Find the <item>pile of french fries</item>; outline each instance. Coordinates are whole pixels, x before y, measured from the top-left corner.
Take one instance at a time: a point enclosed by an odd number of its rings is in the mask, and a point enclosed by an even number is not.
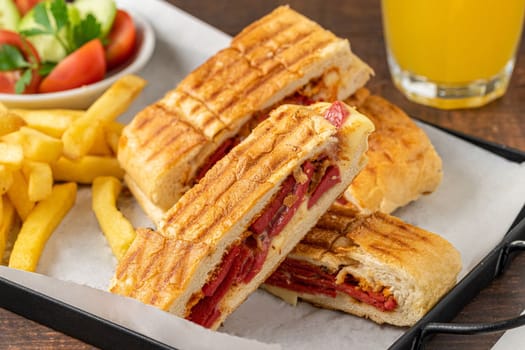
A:
[[[116,120],[130,105],[147,83],[137,76],[129,75],[118,80],[86,110],[66,110],[62,109],[40,110],[8,109],[0,103],[0,263],[5,262],[11,267],[35,272],[41,254],[48,239],[75,202],[78,184],[85,185],[93,184],[93,208],[103,232],[116,257],[121,257],[136,235],[133,228],[117,209],[116,201],[121,190],[121,181],[124,174],[116,158],[119,137],[124,126]]]

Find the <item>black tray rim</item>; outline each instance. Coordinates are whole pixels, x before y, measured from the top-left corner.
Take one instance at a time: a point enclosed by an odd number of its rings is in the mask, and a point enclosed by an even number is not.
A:
[[[525,203],[501,241],[464,277],[420,320],[410,328],[391,345],[387,350],[395,350],[410,349],[415,339],[425,326],[432,322],[450,322],[479,292],[490,284],[501,273],[500,258],[508,244],[516,240],[525,240]],[[439,126],[422,119],[411,117],[419,122],[428,125],[464,140],[512,162],[519,163],[525,162],[525,152],[454,130]]]
[[[100,317],[0,276],[0,307],[102,349],[124,348],[129,349],[153,349],[172,350],[176,348],[129,329],[116,323]],[[525,204],[521,211],[515,219],[510,229],[499,244],[494,247],[488,254],[415,325],[410,328],[391,345],[388,350],[409,349],[417,334],[430,322],[447,322],[453,319],[461,309],[496,277],[497,271],[497,265],[502,251],[508,243],[520,239],[525,239]],[[460,138],[513,162],[520,163],[525,162],[525,152],[433,124],[418,118],[413,118],[418,121]]]

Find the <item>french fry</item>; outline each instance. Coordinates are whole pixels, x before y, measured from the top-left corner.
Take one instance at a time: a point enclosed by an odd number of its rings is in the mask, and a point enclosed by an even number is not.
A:
[[[8,237],[15,220],[15,211],[13,206],[6,196],[0,196],[0,202],[2,202],[2,218],[0,221],[0,264],[1,264],[5,253],[5,249],[7,244]]]
[[[62,156],[57,162],[51,164],[53,175],[56,181],[71,181],[84,184],[91,184],[95,178],[99,176],[113,176],[119,179],[123,179],[124,172],[115,157],[104,157],[87,155],[76,161],[73,161]]]
[[[82,116],[86,112],[79,110],[57,109],[29,110],[23,109],[13,109],[12,112],[20,116],[28,126],[34,129],[56,138],[61,138],[64,132],[71,124],[74,120]]]
[[[29,199],[28,190],[28,185],[21,171],[17,170],[12,173],[13,177],[12,183],[7,192],[8,197],[15,208],[19,216],[23,220],[25,220],[33,208],[35,203]]]
[[[24,156],[23,149],[20,145],[3,142],[0,142],[0,163],[11,170],[15,170],[20,169]]]
[[[47,198],[51,193],[53,185],[53,178],[51,168],[47,163],[25,160],[22,166],[22,171],[27,182],[28,186],[28,197],[30,201],[36,202]]]
[[[93,145],[89,151],[88,154],[92,155],[103,156],[110,156],[114,155],[106,139],[105,130],[104,128],[97,128],[96,133],[95,140]]]
[[[118,80],[100,97],[91,105],[84,115],[74,121],[64,133],[62,139],[64,146],[64,155],[71,159],[78,159],[87,154],[92,147],[96,136],[96,128],[102,127],[115,119],[126,110],[143,88],[146,82],[142,78],[131,75],[122,77]]]
[[[15,132],[14,132],[1,136],[0,137],[0,141],[6,143],[20,145],[21,143],[22,136],[19,130]]]
[[[110,123],[105,127],[105,137],[109,146],[111,149],[114,155],[117,155],[118,149],[118,145],[121,134],[124,127],[125,126],[121,123],[115,121]]]
[[[124,255],[133,241],[136,235],[134,227],[132,225],[117,208],[116,203],[122,188],[121,182],[117,178],[108,176],[94,178],[92,189],[92,208],[97,218],[99,224],[117,260],[120,260]]]
[[[29,271],[35,271],[37,265],[45,244],[53,232],[74,204],[76,199],[77,186],[74,182],[65,184],[55,185],[50,196],[37,204],[24,221],[14,245],[9,261],[9,267]]]
[[[61,140],[50,136],[36,130],[26,127],[22,127],[19,131],[21,138],[20,142],[23,149],[24,156],[29,159],[48,163],[56,161],[62,153],[63,144]]]
[[[13,180],[12,171],[10,170],[5,166],[1,164],[0,165],[0,196],[4,194],[5,194],[12,184]]]
[[[9,111],[0,111],[0,136],[8,134],[16,131],[27,123],[18,115]]]

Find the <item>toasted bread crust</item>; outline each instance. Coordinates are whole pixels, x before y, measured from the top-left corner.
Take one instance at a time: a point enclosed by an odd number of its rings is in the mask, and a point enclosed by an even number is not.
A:
[[[433,192],[441,182],[442,176],[442,162],[440,158],[427,135],[400,109],[386,100],[376,95],[367,95],[366,91],[361,91],[347,103],[357,106],[358,110],[368,116],[376,126],[376,130],[369,138],[368,164],[352,183],[344,194],[345,199],[364,213],[379,211],[386,213],[390,213],[425,194]]]

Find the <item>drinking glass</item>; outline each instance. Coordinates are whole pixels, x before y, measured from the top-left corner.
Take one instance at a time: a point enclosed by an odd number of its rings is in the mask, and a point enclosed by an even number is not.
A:
[[[383,25],[386,43],[388,63],[394,84],[411,100],[423,104],[444,109],[479,107],[503,95],[506,90],[514,67],[515,57],[520,41],[525,9],[525,0],[382,0]]]

